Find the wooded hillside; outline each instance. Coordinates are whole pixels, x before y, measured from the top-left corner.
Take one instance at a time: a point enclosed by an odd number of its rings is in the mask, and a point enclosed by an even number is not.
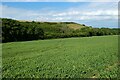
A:
[[[21,41],[35,40],[39,39],[43,39],[60,38],[77,37],[85,37],[94,36],[111,35],[117,35],[119,34],[118,29],[114,28],[113,29],[107,28],[95,28],[87,26],[83,24],[80,24],[72,22],[39,22],[31,21],[33,22],[25,21],[20,21],[11,19],[3,18],[2,19],[2,41],[4,42]]]

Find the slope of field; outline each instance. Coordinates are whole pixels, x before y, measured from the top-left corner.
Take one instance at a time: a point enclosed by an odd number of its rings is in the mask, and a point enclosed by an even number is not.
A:
[[[118,45],[118,36],[102,36],[100,37],[96,37],[76,38],[57,39],[47,40],[29,41],[23,42],[19,42],[3,43],[3,53],[2,55],[3,61],[2,67],[3,65],[2,73],[3,71],[2,76],[8,78],[18,77],[25,78],[32,78],[30,77],[39,78],[69,78],[67,77],[74,78],[113,78],[117,77],[117,65],[118,61],[117,57],[118,49],[117,43]]]
[[[85,28],[83,27],[88,27],[88,26],[81,24],[80,24],[73,22],[39,22],[42,23],[55,24],[67,24],[68,27],[75,30],[78,29]],[[17,21],[22,22],[33,22],[31,21],[19,20]],[[34,22],[38,22],[40,21],[36,21]]]
[[[67,24],[68,27],[75,30],[80,29],[85,27],[87,27],[80,24],[74,24],[76,23],[72,24]]]

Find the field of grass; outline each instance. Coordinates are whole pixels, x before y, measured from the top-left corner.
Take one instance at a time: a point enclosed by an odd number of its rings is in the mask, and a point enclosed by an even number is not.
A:
[[[87,27],[80,24],[67,24],[68,27],[75,30],[80,29],[85,27]]]
[[[118,56],[118,36],[98,36],[100,37],[95,36],[95,37],[75,38],[58,39],[44,40],[29,41],[23,42],[19,42],[3,43],[3,46],[2,63],[3,68],[2,75],[4,78],[12,78],[16,77],[27,78],[35,77],[33,78],[69,78],[113,78],[117,77],[117,72]]]

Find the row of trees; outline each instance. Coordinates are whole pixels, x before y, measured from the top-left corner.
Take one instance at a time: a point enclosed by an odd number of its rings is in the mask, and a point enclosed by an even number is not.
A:
[[[84,27],[80,29],[75,30],[68,27],[67,24],[71,24],[69,23],[75,24],[72,22],[65,22],[57,23],[41,22],[22,22],[10,19],[2,18],[2,40],[3,42],[20,41],[26,41],[31,40],[44,39],[59,38],[76,37],[87,37],[94,36],[111,35],[118,35],[120,32],[120,30],[118,29],[102,28],[96,28],[88,27],[84,25],[86,27]]]
[[[21,41],[30,40],[43,39],[44,37],[44,33],[42,29],[36,26],[30,25],[22,25],[19,21],[8,19],[2,19],[2,42],[6,42],[17,41]]]

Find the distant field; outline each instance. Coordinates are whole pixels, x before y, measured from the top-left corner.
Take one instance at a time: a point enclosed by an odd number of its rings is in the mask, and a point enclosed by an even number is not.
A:
[[[68,27],[74,29],[75,30],[80,29],[85,27],[87,27],[80,24],[67,24]]]
[[[98,37],[94,37],[76,38],[56,39],[46,40],[40,40],[24,42],[19,42],[3,43],[3,59],[2,63],[3,61],[2,67],[3,65],[2,73],[3,71],[2,76],[8,78],[18,77],[25,78],[32,78],[30,77],[39,78],[70,78],[113,78],[117,77],[117,69],[118,59],[117,55],[118,51],[118,36],[102,36]]]

